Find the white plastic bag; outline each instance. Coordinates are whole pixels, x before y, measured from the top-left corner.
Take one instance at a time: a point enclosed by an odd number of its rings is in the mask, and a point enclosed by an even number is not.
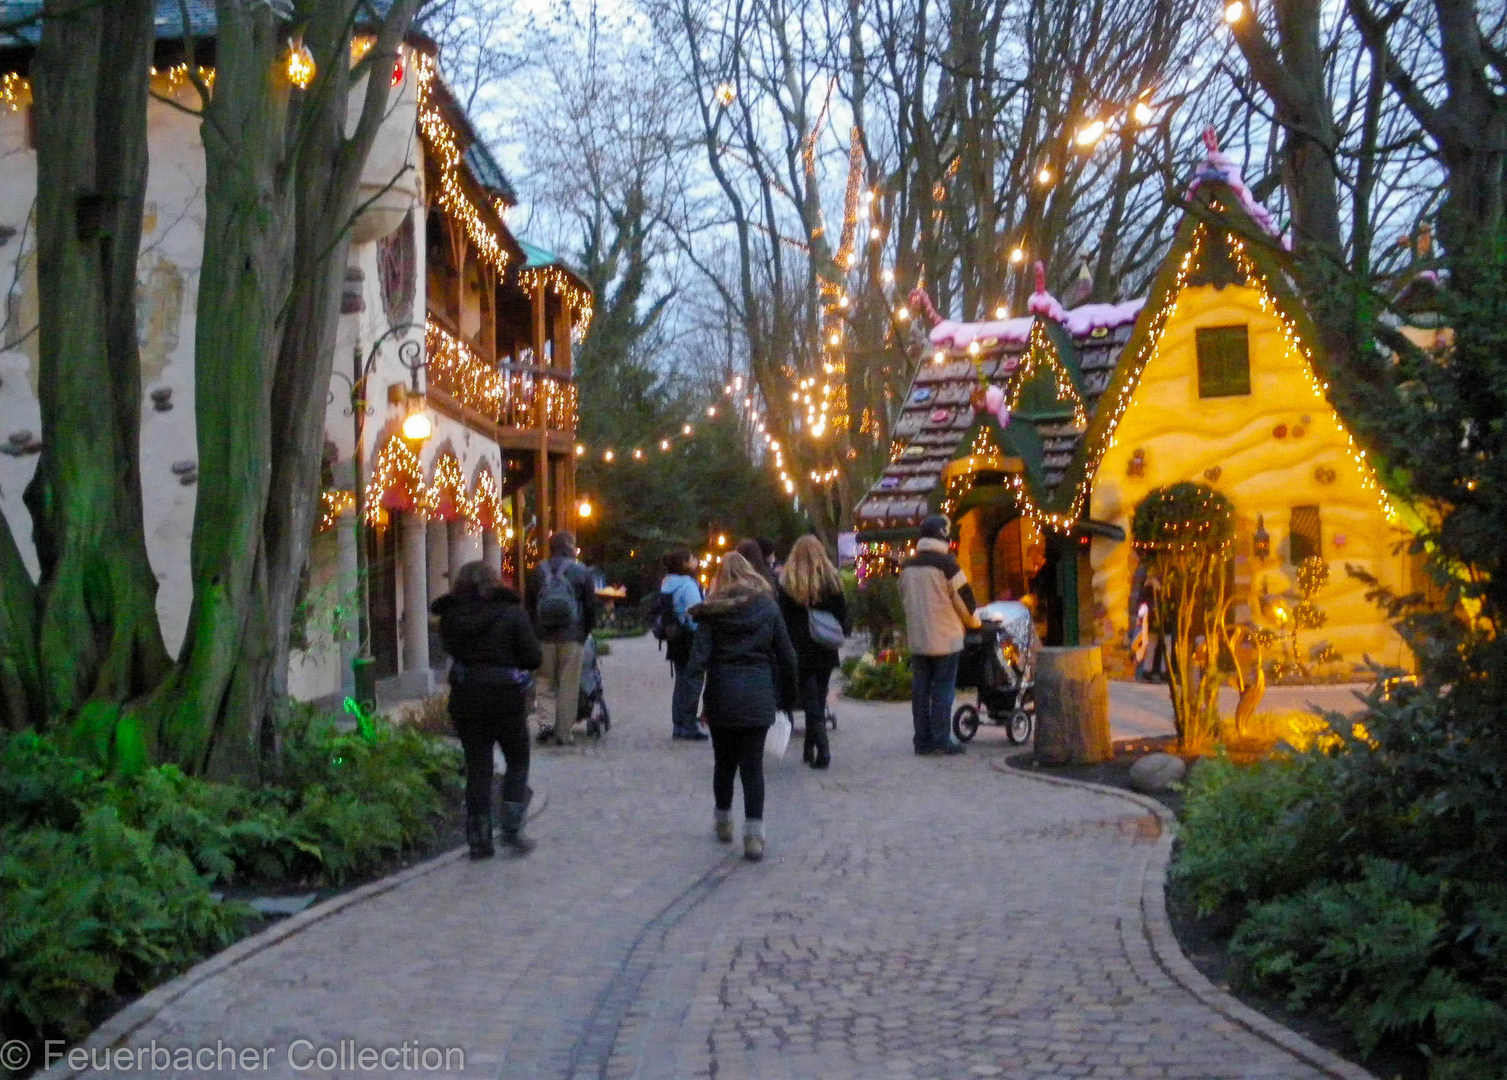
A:
[[[788,715],[779,715],[767,731],[765,743],[765,755],[772,760],[778,760],[782,759],[788,747],[791,738],[792,724]]]

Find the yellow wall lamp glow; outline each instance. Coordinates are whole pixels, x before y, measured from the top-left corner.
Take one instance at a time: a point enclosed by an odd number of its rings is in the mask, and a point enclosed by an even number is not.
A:
[[[578,504],[576,509],[578,517],[583,520],[591,518],[594,512],[594,507],[588,498],[582,498]]]
[[[412,442],[422,442],[431,436],[433,429],[432,423],[423,408],[425,398],[419,393],[410,393],[407,397],[407,414],[401,426],[401,431],[404,438]]]

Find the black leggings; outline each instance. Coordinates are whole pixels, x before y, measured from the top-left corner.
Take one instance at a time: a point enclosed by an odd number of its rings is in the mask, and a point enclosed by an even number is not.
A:
[[[716,809],[723,811],[732,810],[734,778],[741,774],[745,820],[762,820],[765,790],[763,767],[763,751],[768,727],[727,727],[713,724],[710,728],[714,759],[714,796]]]
[[[466,806],[468,814],[488,814],[491,809],[491,788],[494,769],[493,744],[500,747],[506,767],[502,783],[501,801],[515,803],[525,801],[530,760],[530,741],[526,715],[520,696],[518,702],[492,708],[480,716],[467,712],[464,717],[451,715],[464,752],[466,781]]]

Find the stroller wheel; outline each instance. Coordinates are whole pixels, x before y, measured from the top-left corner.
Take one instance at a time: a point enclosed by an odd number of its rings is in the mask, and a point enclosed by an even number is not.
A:
[[[970,742],[977,733],[980,723],[978,708],[972,705],[965,704],[958,707],[953,716],[952,723],[953,732],[960,742]]]
[[[1009,714],[1005,724],[1007,737],[1010,743],[1021,746],[1031,738],[1034,721],[1033,715],[1024,709],[1017,708]]]

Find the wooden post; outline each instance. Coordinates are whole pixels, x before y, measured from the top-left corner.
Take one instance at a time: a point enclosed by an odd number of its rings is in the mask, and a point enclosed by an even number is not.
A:
[[[549,536],[553,519],[550,468],[548,449],[549,437],[546,384],[549,376],[549,366],[546,361],[545,350],[548,335],[547,318],[547,296],[544,283],[535,281],[532,298],[532,324],[535,367],[535,403],[534,415],[538,436],[537,465],[535,477],[538,527],[541,558],[547,556]]]
[[[1108,689],[1099,646],[1083,647],[1044,647],[1038,650],[1035,683],[1036,718],[1035,755],[1038,762],[1049,765],[1098,763],[1112,757],[1108,711]]]

